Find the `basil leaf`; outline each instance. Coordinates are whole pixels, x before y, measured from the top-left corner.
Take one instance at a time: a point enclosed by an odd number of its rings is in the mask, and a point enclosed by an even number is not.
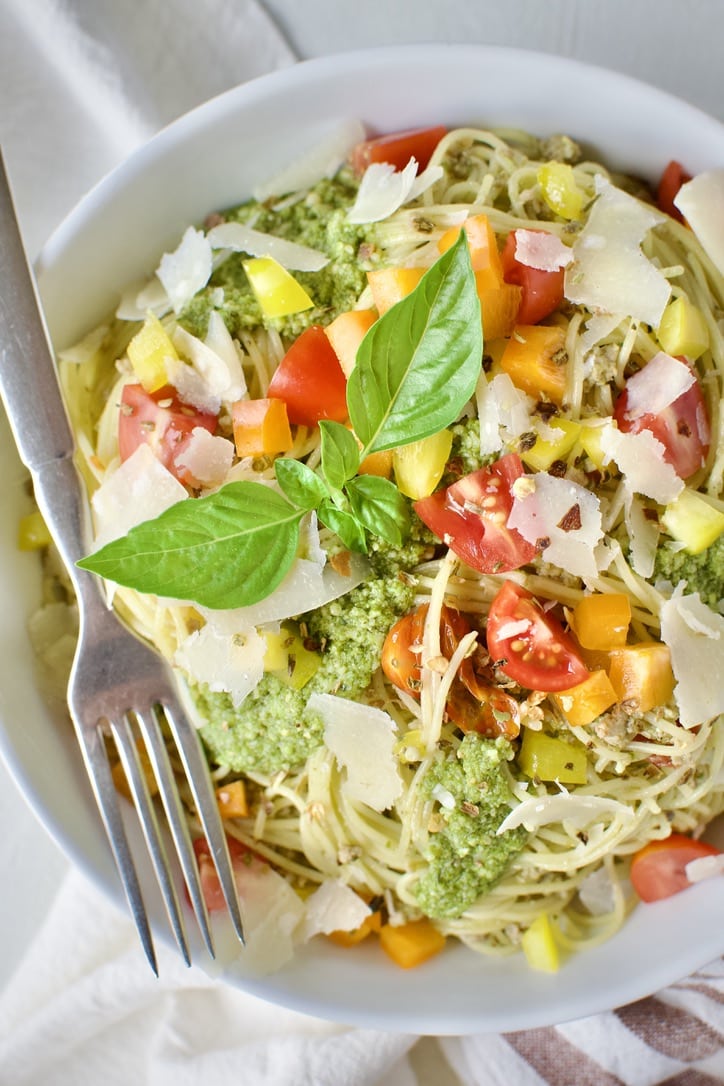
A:
[[[180,501],[156,518],[136,526],[124,537],[108,544],[77,564],[113,582],[144,592],[172,598],[191,600],[203,606],[219,609],[247,606],[267,597],[284,578],[296,557],[302,513],[271,488],[255,482],[237,482],[203,498]]]
[[[331,530],[337,534],[346,547],[353,551],[360,553],[367,553],[367,543],[364,529],[352,513],[340,508],[329,499],[325,499],[318,508],[317,513],[319,520]]]
[[[361,475],[350,481],[346,490],[353,512],[364,528],[395,546],[401,545],[408,535],[410,526],[410,512],[408,503],[394,484],[385,478],[371,475]]]
[[[321,465],[324,476],[330,488],[340,490],[344,487],[345,483],[356,474],[360,463],[359,446],[354,434],[346,427],[340,423],[328,420],[320,421],[321,449]]]
[[[427,271],[414,291],[380,317],[368,331],[359,348],[356,363],[347,382],[347,401],[353,428],[364,447],[360,456],[430,437],[456,420],[474,391],[482,364],[483,342],[480,306],[465,233],[461,231],[458,241]]]
[[[289,458],[278,458],[275,462],[275,471],[277,482],[286,495],[296,506],[306,511],[314,509],[326,497],[328,492],[322,479],[310,468],[303,462]]]

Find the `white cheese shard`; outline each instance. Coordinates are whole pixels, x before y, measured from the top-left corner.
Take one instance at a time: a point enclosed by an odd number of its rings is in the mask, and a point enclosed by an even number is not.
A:
[[[694,883],[723,874],[724,874],[724,853],[718,853],[699,857],[688,862],[685,867],[686,877],[690,883]]]
[[[638,433],[622,433],[613,423],[600,427],[600,443],[606,462],[613,460],[626,480],[630,490],[651,498],[659,504],[666,505],[673,501],[684,487],[684,483],[671,465],[664,460],[664,447],[649,430],[643,429]]]
[[[507,374],[498,374],[489,381],[484,373],[480,375],[475,392],[480,431],[480,451],[483,456],[500,451],[507,444],[512,444],[520,435],[533,429],[530,413],[534,406],[533,399],[517,388]]]
[[[544,231],[538,230],[516,229],[515,234],[515,257],[518,262],[534,269],[549,272],[557,271],[567,266],[573,259],[573,253],[571,248],[563,243],[557,235]]]
[[[326,879],[312,895],[306,899],[306,906],[303,931],[305,941],[318,934],[328,934],[335,931],[353,931],[361,926],[367,917],[371,915],[371,910],[358,894],[339,879]]]
[[[186,489],[157,459],[148,445],[144,443],[138,446],[131,456],[113,472],[107,475],[91,499],[95,526],[95,547],[99,548],[110,542],[127,534],[130,529],[143,522],[154,519],[171,506],[188,497]]]
[[[207,684],[211,691],[228,693],[235,706],[241,705],[249,693],[255,689],[262,677],[264,656],[267,650],[267,641],[253,628],[242,629],[232,634],[222,633],[210,623],[185,638],[175,653],[173,663],[197,682]]]
[[[189,226],[185,232],[179,245],[173,252],[164,254],[156,271],[157,276],[165,290],[174,312],[179,313],[195,294],[207,284],[212,272],[212,250],[207,238],[203,232]]]
[[[219,224],[208,231],[207,237],[212,248],[244,253],[256,257],[271,257],[289,271],[299,271],[314,272],[321,270],[329,263],[329,257],[321,251],[254,229],[246,224],[234,221]]]
[[[293,958],[297,944],[300,940],[305,911],[304,903],[284,878],[264,863],[238,864],[234,870],[244,921],[245,945],[238,957],[239,965],[246,972],[259,977],[273,973]]]
[[[682,214],[706,252],[721,274],[724,275],[724,169],[720,168],[701,173],[682,185],[674,199],[674,204]]]
[[[687,364],[661,350],[640,370],[629,378],[626,383],[626,405],[625,418],[629,421],[633,421],[647,414],[660,414],[697,382],[695,376]]]
[[[631,545],[631,563],[634,570],[638,575],[647,579],[652,576],[654,569],[655,557],[661,532],[657,518],[650,519],[646,514],[646,508],[638,496],[627,491],[625,507],[625,521]]]
[[[702,602],[698,593],[688,594],[676,594],[662,605],[660,615],[662,641],[669,647],[673,672],[677,681],[674,691],[674,696],[679,712],[680,723],[685,727],[691,728],[724,712],[724,683],[720,680],[724,672],[724,617],[712,610]]]
[[[496,831],[498,835],[522,825],[531,833],[544,825],[557,822],[569,823],[578,829],[582,829],[594,822],[599,823],[603,821],[617,819],[625,823],[633,819],[633,809],[611,798],[563,792],[557,795],[532,797],[523,801],[505,818]]]
[[[580,885],[578,895],[583,905],[591,915],[598,916],[612,912],[615,906],[615,887],[606,868],[602,866],[595,871],[585,876]]]
[[[120,320],[135,321],[143,321],[147,316],[149,311],[160,317],[166,314],[171,307],[166,290],[156,275],[150,279],[135,283],[124,290],[114,316]]]
[[[565,297],[571,302],[585,306],[595,313],[624,314],[657,328],[671,293],[671,287],[667,280],[641,250],[641,243],[650,229],[664,221],[664,216],[613,185],[598,174],[594,183],[598,197],[583,229],[573,246],[574,261],[566,267],[564,289]]]
[[[203,427],[195,427],[186,446],[175,458],[175,463],[178,468],[187,470],[195,481],[203,488],[210,489],[221,487],[228,474],[234,455],[234,444],[229,439],[213,435]]]
[[[373,163],[368,166],[361,179],[354,204],[347,213],[347,220],[352,223],[363,224],[381,221],[391,215],[407,202],[416,198],[443,175],[442,167],[430,166],[418,176],[418,162],[412,157],[403,170],[396,170],[390,163]]]
[[[228,372],[228,382],[226,390],[222,398],[231,403],[247,395],[247,387],[242,365],[242,360],[240,348],[231,335],[221,314],[215,310],[211,310],[208,321],[207,332],[204,342],[205,346],[224,362]]]
[[[350,798],[364,803],[375,810],[382,811],[389,809],[401,794],[403,785],[394,751],[397,735],[395,722],[387,713],[380,709],[333,695],[311,694],[306,708],[320,715],[324,723],[324,743],[347,774],[342,788]]]
[[[531,486],[515,487],[512,507],[507,521],[508,527],[515,528],[525,540],[534,545],[543,540],[548,541],[542,551],[545,559],[572,574],[584,578],[594,578],[598,573],[594,550],[604,537],[599,499],[592,492],[572,481],[542,473],[521,477],[529,482]]]
[[[272,197],[282,196],[309,189],[323,179],[333,177],[338,171],[355,145],[366,138],[366,130],[361,121],[355,119],[341,121],[318,143],[308,151],[300,155],[278,172],[255,187],[252,191],[253,197],[262,203]]]
[[[231,365],[226,349],[222,355],[199,338],[194,336],[178,325],[173,331],[172,340],[179,353],[186,360],[166,358],[166,364],[169,381],[176,389],[180,398],[200,410],[215,414],[219,412],[222,403],[230,404],[241,398],[247,390],[237,356],[237,366]]]

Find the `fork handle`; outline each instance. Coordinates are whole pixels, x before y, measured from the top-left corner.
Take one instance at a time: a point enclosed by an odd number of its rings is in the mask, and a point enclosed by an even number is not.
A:
[[[73,460],[74,439],[62,396],[53,354],[34,279],[24,248],[5,167],[0,153],[0,392],[21,459],[31,472],[37,502],[77,589],[83,591],[88,581],[74,565],[87,551],[90,538],[90,526],[83,486]]]

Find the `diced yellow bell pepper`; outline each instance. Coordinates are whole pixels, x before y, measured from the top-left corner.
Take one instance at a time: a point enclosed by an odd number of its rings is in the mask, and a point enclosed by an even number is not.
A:
[[[346,931],[340,930],[329,933],[328,938],[336,944],[342,947],[350,947],[358,944],[372,933],[379,933],[382,927],[380,910],[369,914],[358,928],[351,931]]]
[[[503,372],[507,373],[516,387],[536,398],[545,395],[554,403],[561,405],[565,393],[567,369],[567,357],[565,353],[565,332],[560,326],[533,325],[517,325],[507,343],[500,362]]]
[[[601,440],[605,427],[596,421],[583,419],[580,424],[579,441],[584,451],[596,468],[602,469],[608,461],[602,449]]]
[[[363,338],[378,316],[376,310],[371,309],[348,310],[339,314],[324,330],[335,352],[345,375],[348,378],[356,362],[356,355]]]
[[[465,232],[468,240],[472,268],[476,275],[476,279],[479,289],[500,287],[504,283],[503,269],[496,237],[487,215],[479,214],[468,217],[460,227],[452,227],[445,232],[438,241],[438,250],[443,253],[453,246],[459,235],[462,228]]]
[[[571,727],[585,727],[618,701],[617,692],[606,671],[601,669],[592,672],[587,679],[573,687],[554,693],[553,698]]]
[[[544,201],[559,216],[567,220],[577,220],[581,218],[584,201],[584,194],[576,183],[575,174],[571,166],[567,164],[558,162],[549,162],[538,168],[538,181]]]
[[[683,355],[693,361],[700,357],[708,347],[710,342],[709,331],[703,314],[699,308],[681,295],[669,303],[664,311],[657,333],[657,337],[661,346],[666,353],[673,356]]]
[[[672,696],[675,683],[668,646],[657,642],[644,642],[611,651],[609,677],[619,702],[630,701],[636,703],[637,711],[643,713],[667,703]]]
[[[452,432],[446,429],[423,439],[393,450],[393,466],[398,490],[415,501],[431,495],[442,476],[452,447]]]
[[[245,785],[243,780],[237,780],[221,786],[215,790],[216,800],[222,818],[249,817],[249,808]]]
[[[560,955],[555,936],[555,925],[548,914],[543,913],[537,917],[523,934],[521,938],[521,944],[529,966],[535,970],[553,973],[558,971],[560,964]]]
[[[587,762],[586,751],[582,746],[545,733],[525,728],[521,745],[517,758],[518,765],[528,778],[544,781],[559,781],[564,784],[585,784],[587,780]]]
[[[424,268],[390,267],[372,270],[366,274],[376,310],[381,315],[398,302],[411,293],[420,281],[424,273]]]
[[[578,641],[586,649],[608,649],[625,645],[631,620],[631,607],[629,597],[623,593],[599,593],[583,596],[575,605],[572,612],[572,627]]]
[[[421,919],[397,926],[383,925],[380,931],[380,943],[384,951],[396,964],[405,969],[416,967],[443,950],[446,941],[444,935],[436,929],[428,919]]]
[[[579,438],[581,427],[579,423],[565,418],[552,418],[549,427],[559,432],[556,438],[551,440],[545,439],[539,434],[533,446],[520,452],[521,458],[528,466],[537,471],[547,471],[556,460],[564,460],[576,444]]]
[[[266,632],[265,637],[268,644],[264,658],[264,670],[294,690],[301,690],[317,671],[321,663],[321,657],[319,653],[306,647],[300,633],[290,626],[282,626],[279,633]]]
[[[37,550],[50,544],[51,540],[51,535],[39,510],[35,510],[19,519],[18,526],[17,546],[21,551],[28,551]]]
[[[303,287],[284,267],[271,257],[256,257],[243,262],[243,266],[250,284],[264,316],[274,318],[295,314],[313,307],[314,302]]]
[[[706,495],[685,487],[673,502],[666,506],[662,515],[662,525],[672,538],[684,544],[686,550],[692,554],[699,554],[710,546],[724,531],[724,514],[709,501]]]
[[[127,354],[136,376],[147,392],[154,392],[168,383],[168,372],[166,359],[178,360],[178,354],[166,330],[155,315],[149,314],[140,330],[131,340],[127,348]]]

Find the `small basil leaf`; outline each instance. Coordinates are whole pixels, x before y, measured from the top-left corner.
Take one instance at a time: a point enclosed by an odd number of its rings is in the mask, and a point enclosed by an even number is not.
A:
[[[359,446],[354,434],[345,426],[337,422],[326,420],[320,422],[321,448],[321,465],[324,476],[331,489],[342,489],[347,481],[355,475],[360,464]]]
[[[336,533],[347,548],[358,553],[367,553],[367,543],[364,529],[352,513],[340,508],[329,499],[325,499],[320,505],[317,511],[319,519],[327,528]]]
[[[349,502],[356,517],[367,530],[393,545],[398,546],[404,542],[410,530],[410,512],[408,503],[394,484],[385,478],[369,475],[361,475],[350,481],[346,489]]]
[[[347,401],[353,428],[364,447],[360,456],[420,440],[437,432],[454,422],[474,391],[482,364],[483,342],[480,306],[465,233],[461,231],[458,241],[427,271],[413,292],[390,309],[373,324],[359,347],[356,363],[347,382]]]
[[[303,462],[289,458],[278,458],[275,462],[275,472],[278,484],[289,499],[297,506],[305,511],[315,509],[328,493],[323,481],[316,473]]]
[[[154,519],[138,525],[125,536],[108,544],[77,564],[113,582],[144,592],[166,597],[189,600],[213,609],[235,608],[253,604],[269,595],[284,578],[296,557],[302,513],[271,488],[255,482],[237,482],[203,498],[182,500]]]

